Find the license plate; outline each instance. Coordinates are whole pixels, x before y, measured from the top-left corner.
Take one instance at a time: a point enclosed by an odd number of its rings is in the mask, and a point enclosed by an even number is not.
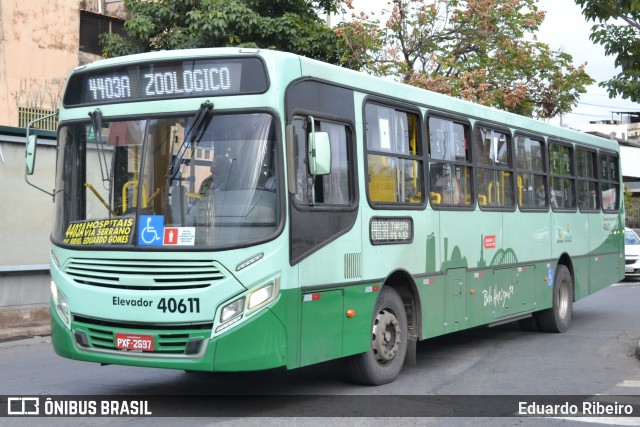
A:
[[[633,267],[625,266],[625,273],[632,273],[634,272],[634,268]]]
[[[154,350],[154,337],[151,335],[140,335],[128,334],[116,333],[116,346],[118,349],[125,350],[152,351]]]

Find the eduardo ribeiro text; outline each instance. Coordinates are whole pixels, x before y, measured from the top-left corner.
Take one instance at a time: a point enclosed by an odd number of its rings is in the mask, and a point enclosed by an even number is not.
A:
[[[568,403],[560,404],[542,404],[534,402],[519,402],[518,411],[518,415],[555,416],[577,415],[588,416],[596,416],[617,415],[628,416],[633,414],[634,406],[626,404],[620,404],[617,402],[610,403],[594,402],[582,402],[582,406]]]

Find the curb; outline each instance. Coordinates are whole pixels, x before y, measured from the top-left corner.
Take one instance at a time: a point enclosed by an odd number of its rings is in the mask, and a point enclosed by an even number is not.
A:
[[[0,342],[27,338],[37,336],[50,335],[51,331],[50,318],[50,311],[48,306],[38,305],[39,306],[6,307],[0,308]]]
[[[51,328],[49,323],[45,324],[38,324],[27,326],[17,327],[13,327],[7,328],[0,330],[0,342],[10,341],[34,337],[39,336],[46,336],[51,334]]]

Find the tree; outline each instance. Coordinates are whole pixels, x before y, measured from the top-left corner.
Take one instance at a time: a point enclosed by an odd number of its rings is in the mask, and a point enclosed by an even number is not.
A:
[[[359,68],[378,75],[391,75],[403,82],[527,116],[549,118],[570,112],[588,85],[594,82],[584,71],[584,65],[574,66],[570,54],[551,51],[548,45],[537,41],[535,34],[544,18],[544,12],[539,10],[534,0],[390,0],[381,20],[363,14],[353,17],[352,22],[341,25],[336,31],[341,37],[350,57],[344,61],[353,68]],[[347,8],[352,0],[344,0]]]
[[[125,22],[126,36],[107,34],[102,36],[103,56],[110,57],[149,51],[219,46],[231,46],[269,48],[292,52],[330,63],[340,64],[340,58],[344,57],[340,51],[342,45],[334,33],[318,15],[318,10],[335,10],[337,4],[331,0],[187,0],[125,0],[125,8],[133,17]]]
[[[625,188],[624,191],[624,200],[625,212],[626,226],[633,228],[636,228],[640,226],[639,216],[640,210],[639,211],[640,206],[639,199],[633,196],[633,192]]]
[[[600,83],[600,86],[606,88],[611,99],[617,96],[636,102],[640,102],[640,63],[637,58],[640,54],[640,0],[576,0],[577,4],[583,8],[582,12],[585,18],[596,23],[592,28],[590,39],[604,47],[606,55],[615,56],[615,66],[621,68],[621,72],[609,80]]]

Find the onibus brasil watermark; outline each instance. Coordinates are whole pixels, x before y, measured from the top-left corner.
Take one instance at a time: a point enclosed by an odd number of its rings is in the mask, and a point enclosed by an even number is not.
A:
[[[49,416],[144,416],[153,415],[149,408],[148,400],[127,400],[105,399],[96,400],[72,399],[66,399],[62,400],[58,399],[35,397],[7,397],[7,415],[12,416],[22,415]]]

